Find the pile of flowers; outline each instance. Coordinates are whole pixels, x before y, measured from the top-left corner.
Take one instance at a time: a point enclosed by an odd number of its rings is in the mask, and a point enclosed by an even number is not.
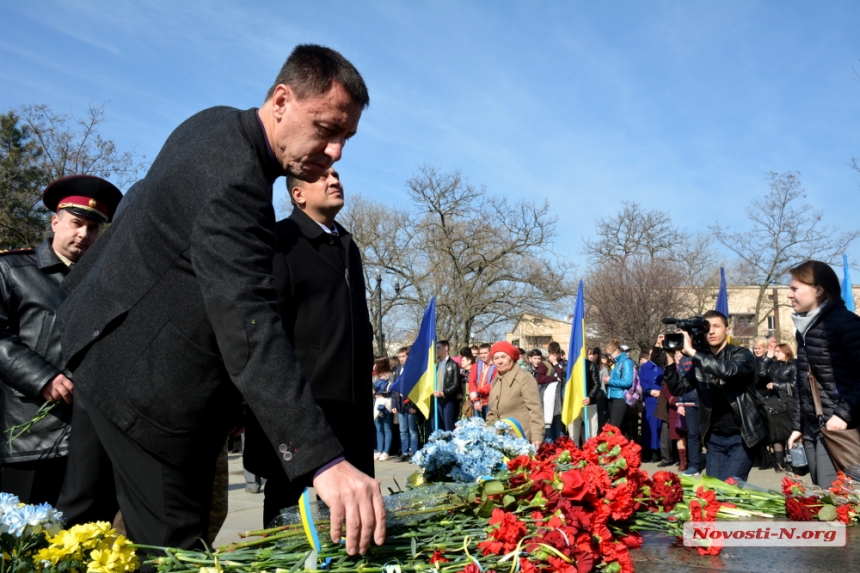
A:
[[[782,486],[785,497],[785,509],[789,519],[797,521],[810,521],[814,519],[822,521],[832,521],[837,520],[847,525],[856,523],[860,514],[860,484],[850,479],[842,472],[838,472],[837,478],[831,485],[829,489],[803,483],[797,476],[790,475],[783,478]]]
[[[455,432],[438,432],[415,458],[423,470],[409,482],[418,487],[386,497],[388,534],[385,544],[361,556],[347,556],[343,546],[330,543],[327,529],[330,525],[324,513],[317,513],[314,526],[321,544],[313,549],[298,518],[285,518],[277,527],[245,533],[244,540],[211,552],[137,546],[162,553],[147,562],[163,573],[261,573],[265,571],[307,571],[309,559],[331,573],[380,572],[499,573],[521,571],[525,573],[633,573],[634,567],[630,550],[642,546],[641,530],[654,530],[680,536],[685,522],[784,516],[795,519],[837,519],[849,523],[856,521],[860,502],[860,486],[841,475],[828,491],[809,486],[792,477],[785,478],[783,492],[765,491],[742,482],[728,483],[706,476],[690,477],[662,471],[650,475],[641,469],[640,446],[625,439],[617,428],[607,425],[601,434],[590,439],[581,449],[565,436],[534,451],[531,445],[511,434],[507,425],[486,426],[479,419],[460,423]],[[722,549],[716,540],[696,548],[700,554],[715,555]],[[121,569],[98,569],[96,573],[119,573]]]
[[[506,460],[523,455],[534,456],[536,449],[527,440],[517,437],[509,425],[503,422],[497,422],[490,431],[482,419],[477,417],[457,422],[456,429],[452,432],[438,430],[432,433],[426,445],[411,460],[423,470],[423,478],[430,482],[451,481],[466,483],[473,483],[482,477],[491,476],[504,469]]]
[[[63,528],[63,514],[47,504],[29,505],[21,503],[16,496],[6,493],[0,493],[0,549],[2,556],[0,571],[18,573],[84,573],[130,573],[139,569],[139,561],[134,548],[124,536],[120,535],[106,522],[101,522],[78,525],[67,530]]]

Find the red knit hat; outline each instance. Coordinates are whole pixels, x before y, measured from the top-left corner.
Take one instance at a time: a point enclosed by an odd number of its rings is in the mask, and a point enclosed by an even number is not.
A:
[[[509,355],[515,362],[519,360],[520,356],[518,349],[510,343],[506,341],[499,341],[492,345],[490,353],[491,357],[495,355],[498,352],[503,352]]]

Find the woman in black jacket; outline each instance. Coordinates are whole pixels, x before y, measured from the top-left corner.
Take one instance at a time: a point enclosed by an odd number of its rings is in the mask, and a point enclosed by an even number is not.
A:
[[[796,329],[798,347],[797,376],[794,387],[794,408],[792,412],[792,433],[788,441],[789,449],[802,435],[812,480],[817,486],[828,487],[836,477],[835,467],[826,449],[820,427],[837,432],[856,428],[860,422],[860,318],[845,308],[837,276],[829,265],[818,261],[807,261],[789,271],[792,277],[788,297],[795,311],[792,316]],[[819,421],[815,413],[809,376],[810,372],[815,376],[820,394],[823,415]]]
[[[776,411],[781,413],[786,427],[790,427],[791,409],[784,406],[793,404],[793,386],[797,376],[797,368],[794,359],[794,354],[789,345],[780,343],[773,351],[769,351],[762,361],[758,363],[757,381],[758,385],[758,390],[762,397],[763,401]],[[786,436],[784,434],[774,441],[775,436],[771,435],[769,440],[774,452],[774,470],[778,472],[784,471],[785,467],[784,440]]]

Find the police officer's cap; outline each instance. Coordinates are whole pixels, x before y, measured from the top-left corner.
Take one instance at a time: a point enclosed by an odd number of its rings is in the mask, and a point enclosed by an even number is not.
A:
[[[106,180],[90,175],[74,175],[61,178],[51,183],[45,190],[43,194],[43,204],[52,211],[57,212],[61,209],[65,209],[77,215],[96,220],[103,223],[111,220],[123,195],[118,188]]]

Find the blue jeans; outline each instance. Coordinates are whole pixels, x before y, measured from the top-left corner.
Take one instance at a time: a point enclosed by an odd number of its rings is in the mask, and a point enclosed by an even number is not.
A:
[[[748,479],[756,454],[756,449],[747,447],[740,434],[729,436],[718,435],[712,432],[707,438],[707,474],[724,481],[730,477],[735,477],[745,481]]]
[[[419,437],[417,421],[415,413],[411,413],[403,409],[399,414],[401,445],[401,452],[405,455],[411,455],[417,452],[419,448]]]
[[[383,411],[374,421],[376,428],[376,436],[377,452],[388,454],[391,446],[392,436],[392,414],[387,411]]]
[[[564,434],[565,429],[561,419],[561,415],[555,415],[552,420],[552,422],[549,426],[545,428],[544,442],[551,443]]]

